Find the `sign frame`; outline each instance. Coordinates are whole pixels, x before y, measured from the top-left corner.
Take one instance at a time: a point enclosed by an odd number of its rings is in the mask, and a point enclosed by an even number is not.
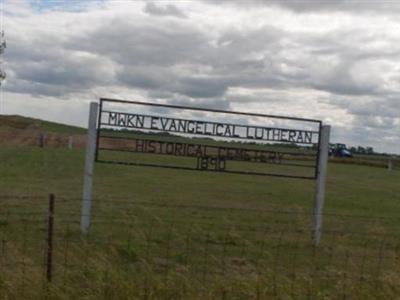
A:
[[[229,170],[207,169],[200,169],[203,171],[219,171],[224,173],[250,175],[279,177],[301,179],[309,179],[316,180],[319,172],[319,163],[321,134],[321,130],[323,125],[321,120],[286,116],[274,115],[257,113],[243,112],[204,108],[187,106],[136,101],[131,101],[118,99],[104,98],[100,98],[98,119],[97,126],[96,143],[95,162],[102,163],[129,165],[135,166],[154,167],[187,170],[199,170],[199,168],[193,168],[180,166],[162,165],[153,163],[130,162],[107,160],[99,159],[99,151],[112,149],[100,148],[100,143],[102,126],[114,126],[101,121],[103,113],[127,114],[123,112],[104,110],[104,103],[114,103],[136,105],[165,108],[178,110],[195,111],[210,113],[237,115],[248,117],[256,117],[272,119],[296,121],[316,125],[319,131],[307,131],[315,135],[318,139],[318,143],[306,142],[298,144],[316,145],[316,153],[311,155],[303,154],[301,155],[315,157],[314,161],[314,166],[298,165],[300,167],[313,167],[314,171],[312,176],[306,176],[282,174],[275,173]],[[220,124],[245,127],[247,125],[243,125],[228,123],[220,123]],[[297,155],[293,152],[275,151],[274,152],[292,155]],[[269,128],[272,129],[290,131],[289,129],[285,129],[274,127]],[[294,129],[292,131],[307,132],[299,129]],[[162,130],[156,129],[161,132],[172,132],[167,130]],[[144,117],[154,117],[150,115],[141,115]],[[116,138],[109,136],[103,136],[103,138]],[[245,147],[234,147],[238,149],[245,149]],[[172,118],[177,120],[192,121],[182,119]],[[247,138],[239,137],[241,139],[249,141]],[[274,142],[274,140],[266,140],[264,141]],[[123,126],[115,125],[117,127],[125,127]],[[142,127],[141,129],[151,129]],[[130,138],[120,138],[128,140]],[[207,122],[211,124],[216,122]],[[208,137],[211,135],[203,135]],[[215,137],[219,135],[212,135]],[[277,142],[283,142],[278,140]]]
[[[108,163],[103,161],[99,160],[99,145],[101,125],[101,117],[104,102],[128,103],[132,104],[163,107],[168,108],[182,109],[239,115],[260,117],[275,118],[299,121],[314,122],[318,124],[318,137],[315,172],[313,177],[290,176],[273,174],[252,174],[246,171],[245,174],[256,175],[262,175],[280,177],[315,180],[315,192],[313,216],[312,240],[315,247],[319,246],[322,234],[323,212],[325,199],[326,181],[328,158],[328,151],[331,127],[323,124],[321,120],[283,116],[272,115],[256,113],[250,113],[193,107],[164,104],[105,98],[100,98],[100,103],[95,102],[91,102],[88,123],[88,130],[85,161],[84,178],[81,218],[81,232],[85,235],[89,233],[91,222],[91,215],[92,193],[94,169],[95,162],[104,163]],[[167,166],[147,165],[153,167],[159,167],[179,169],[186,169],[184,168]],[[122,162],[112,162],[110,163],[127,164]],[[132,164],[137,165],[146,166],[146,164]]]

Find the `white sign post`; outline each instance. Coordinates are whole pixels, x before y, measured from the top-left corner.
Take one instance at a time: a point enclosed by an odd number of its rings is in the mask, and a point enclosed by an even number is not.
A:
[[[96,129],[97,121],[99,104],[92,101],[90,104],[90,108],[87,140],[86,149],[85,166],[84,175],[83,198],[81,216],[81,229],[82,233],[87,234],[89,230],[90,225],[91,213],[92,191],[93,181],[93,174],[95,157],[96,149],[96,141],[97,131]]]
[[[313,241],[315,246],[318,246],[320,242],[322,230],[323,212],[325,197],[326,177],[329,152],[330,126],[325,124],[321,129],[321,140],[319,144],[318,172],[316,182],[316,190],[314,208],[313,219]]]

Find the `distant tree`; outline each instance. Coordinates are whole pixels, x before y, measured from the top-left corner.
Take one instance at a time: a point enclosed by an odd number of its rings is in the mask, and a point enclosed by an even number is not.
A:
[[[366,147],[366,154],[373,154],[374,152],[373,148],[371,147]]]
[[[360,154],[366,154],[366,149],[363,147],[362,146],[358,146],[357,149],[357,153]]]

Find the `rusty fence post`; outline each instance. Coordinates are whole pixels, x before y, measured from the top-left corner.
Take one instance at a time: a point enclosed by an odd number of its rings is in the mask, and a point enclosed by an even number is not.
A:
[[[51,282],[52,278],[52,268],[53,244],[54,214],[54,206],[55,198],[54,194],[50,194],[49,197],[49,201],[48,222],[48,228],[47,249],[47,269],[46,273],[48,282]]]

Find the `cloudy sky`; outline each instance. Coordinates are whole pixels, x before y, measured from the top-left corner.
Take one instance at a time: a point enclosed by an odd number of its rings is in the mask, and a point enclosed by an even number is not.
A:
[[[85,126],[87,121],[88,103],[101,97],[112,97],[243,111],[258,112],[320,119],[333,126],[332,141],[356,145],[372,146],[379,151],[400,153],[400,1],[260,1],[256,0],[238,1],[207,0],[197,1],[119,1],[115,0],[89,1],[34,1],[2,0],[2,24],[7,42],[3,65],[8,77],[2,87],[0,113],[32,116],[54,121]]]

